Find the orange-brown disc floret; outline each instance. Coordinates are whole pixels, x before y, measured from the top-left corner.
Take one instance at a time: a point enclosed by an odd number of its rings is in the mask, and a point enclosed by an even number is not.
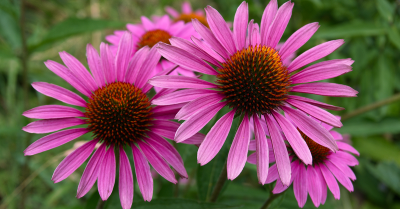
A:
[[[169,44],[171,44],[170,43],[169,39],[172,37],[171,34],[164,30],[158,29],[154,29],[156,30],[152,30],[148,31],[141,36],[143,37],[141,37],[137,47],[139,49],[145,46],[149,46],[150,48],[157,44],[159,42],[163,42]]]
[[[201,15],[199,15],[195,13],[191,13],[187,14],[183,13],[175,19],[174,22],[183,21],[186,23],[188,23],[192,22],[192,19],[196,19],[200,22],[207,27],[209,27],[209,26],[205,17]]]
[[[327,148],[317,143],[311,139],[301,131],[299,129],[299,131],[301,135],[305,141],[312,155],[313,160],[313,164],[323,163],[324,161],[327,157],[330,152],[331,151]]]
[[[290,77],[286,67],[283,65],[278,52],[274,49],[264,46],[250,46],[232,55],[228,61],[222,64],[224,68],[218,69],[221,74],[218,75],[217,83],[219,83],[226,100],[232,108],[236,108],[238,111],[250,114],[264,114],[269,113],[273,110],[279,108],[287,98],[290,84]]]
[[[93,93],[87,104],[85,116],[86,115],[89,130],[93,132],[95,137],[103,141],[108,144],[112,144],[119,145],[128,144],[137,140],[144,136],[152,124],[151,111],[150,103],[147,96],[138,88],[131,84],[120,82],[115,82],[98,89]]]

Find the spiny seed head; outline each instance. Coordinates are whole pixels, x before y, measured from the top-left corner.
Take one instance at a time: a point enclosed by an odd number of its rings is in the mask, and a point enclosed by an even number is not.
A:
[[[276,50],[269,47],[257,45],[258,46],[251,46],[235,53],[227,62],[223,63],[223,69],[218,69],[221,74],[218,75],[217,83],[219,83],[226,100],[232,108],[237,108],[237,110],[251,115],[255,113],[260,114],[270,113],[271,111],[280,107],[287,98],[287,94],[289,91],[290,81],[290,77],[286,67],[282,63],[280,56]]]
[[[195,13],[186,14],[182,13],[183,14],[179,14],[181,15],[175,19],[174,22],[183,21],[186,23],[188,23],[192,22],[192,19],[196,19],[200,22],[207,27],[209,27],[208,23],[205,17],[201,15],[199,15]]]
[[[95,137],[103,141],[108,144],[121,145],[128,144],[137,140],[144,136],[148,129],[152,125],[151,110],[150,103],[146,95],[138,88],[131,84],[120,82],[115,82],[98,89],[95,91],[87,104],[85,116],[86,115],[89,130],[93,132]]]
[[[167,31],[159,29],[154,29],[156,30],[152,30],[148,31],[141,36],[143,37],[141,37],[137,47],[139,49],[145,46],[149,46],[150,48],[157,44],[159,42],[163,42],[169,44],[171,44],[170,43],[169,39],[172,37]]]
[[[301,135],[305,141],[312,155],[313,162],[313,166],[315,164],[323,163],[326,159],[330,151],[329,149],[317,143],[311,139],[301,131],[299,129],[299,131]]]

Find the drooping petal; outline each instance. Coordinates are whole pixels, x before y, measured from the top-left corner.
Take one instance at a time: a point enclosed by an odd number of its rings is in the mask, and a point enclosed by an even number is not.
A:
[[[276,120],[281,128],[286,137],[286,138],[294,151],[299,158],[306,164],[312,164],[312,156],[310,151],[305,141],[300,134],[292,124],[284,117],[280,114],[274,111],[273,110],[273,115]]]
[[[342,162],[350,166],[353,166],[358,165],[358,160],[352,155],[346,152],[340,151],[339,151],[335,153],[335,157],[336,157],[340,158]]]
[[[345,188],[351,192],[354,190],[353,186],[349,178],[340,170],[337,167],[330,163],[325,163],[325,165],[332,173],[336,178]]]
[[[335,199],[339,200],[340,198],[340,191],[339,186],[335,178],[326,166],[322,164],[320,164],[319,167],[326,183],[328,187],[332,193]]]
[[[52,179],[54,183],[58,183],[66,178],[76,170],[87,159],[93,151],[94,148],[97,142],[97,140],[91,140],[80,147],[78,148],[70,154],[58,165],[53,174]]]
[[[150,202],[152,198],[153,192],[153,179],[151,174],[150,167],[146,158],[136,146],[137,145],[131,144],[132,152],[133,152],[133,156],[135,171],[138,184],[140,190],[144,200]]]
[[[192,136],[203,128],[215,115],[220,109],[226,105],[226,102],[221,102],[207,107],[199,111],[193,115],[180,126],[177,131],[175,135],[175,141],[177,142],[181,142],[188,138]]]
[[[329,157],[329,159],[325,162],[328,166],[328,164],[332,164],[342,171],[344,174],[352,180],[356,180],[356,177],[354,173],[349,166],[345,164],[345,163],[341,161],[341,158],[336,157],[335,154],[334,154]]]
[[[274,21],[272,22],[267,35],[267,42],[264,44],[272,48],[275,48],[280,40],[286,28],[292,14],[292,10],[294,5],[295,4],[289,1],[281,5],[281,6],[278,10],[275,17]]]
[[[44,82],[34,82],[33,84],[32,82],[32,87],[36,89],[39,92],[47,96],[51,97],[68,104],[84,107],[86,107],[86,101],[81,97],[73,92],[59,86],[52,84]]]
[[[165,161],[160,155],[160,154],[147,144],[141,141],[138,141],[138,144],[141,150],[155,170],[164,178],[172,183],[176,184],[178,182],[177,181],[173,172]]]
[[[300,55],[295,59],[293,61],[288,67],[287,69],[289,73],[294,71],[306,65],[322,58],[330,54],[341,46],[344,42],[344,40],[340,39],[338,40],[334,40],[323,43],[312,48],[308,50]]]
[[[290,118],[297,126],[302,132],[313,140],[317,143],[332,150],[333,151],[337,151],[338,149],[336,142],[333,138],[331,134],[324,128],[314,120],[302,112],[299,111],[289,107],[283,106],[282,108],[287,115],[285,116]]]
[[[266,135],[261,124],[259,119],[257,115],[253,115],[254,125],[254,132],[256,144],[257,164],[257,174],[259,182],[259,183],[264,184],[268,176],[269,160],[269,149],[267,140]]]
[[[290,161],[285,143],[280,132],[278,128],[273,121],[273,119],[270,115],[265,115],[265,120],[266,120],[270,135],[273,149],[276,161],[277,168],[279,173],[279,176],[281,180],[284,185],[289,186],[290,181],[291,177],[291,172]]]
[[[323,65],[318,67],[312,68],[307,68],[292,76],[291,78],[292,84],[305,83],[323,80],[333,78],[349,72],[353,69],[349,66],[344,64],[339,64],[337,65],[328,65],[330,66]]]
[[[308,185],[307,172],[305,166],[297,161],[295,162],[298,163],[299,170],[298,174],[295,178],[293,184],[293,188],[296,199],[299,207],[303,207],[305,204],[307,200],[307,190]]]
[[[89,161],[83,173],[79,183],[77,191],[77,196],[75,197],[79,198],[83,197],[87,192],[89,192],[92,187],[96,181],[97,180],[100,169],[106,149],[106,145],[104,142],[95,152]]]
[[[30,133],[49,133],[55,131],[56,131],[73,126],[85,124],[86,122],[87,121],[77,118],[64,118],[62,119],[51,119],[35,121],[22,128],[22,130],[23,130]]]
[[[344,108],[331,105],[314,100],[308,98],[302,97],[295,95],[289,95],[288,98],[289,98],[305,102],[321,108],[332,110],[338,111],[343,110],[344,110]]]
[[[153,99],[152,104],[157,105],[169,105],[183,103],[189,102],[203,96],[214,94],[216,93],[216,91],[207,89],[185,89],[179,91],[173,92],[159,97],[155,99]]]
[[[101,197],[103,201],[107,200],[110,195],[111,195],[115,182],[116,164],[114,150],[114,146],[110,145],[104,156],[103,160],[100,166],[100,169],[98,179],[98,189],[100,196]]]
[[[83,135],[88,132],[90,132],[85,128],[78,128],[76,129],[70,129],[57,132],[46,136],[39,139],[33,143],[27,148],[25,149],[24,153],[27,157],[27,155],[32,155],[46,151],[62,145],[75,139]]]
[[[352,153],[358,156],[361,154],[354,148],[350,145],[346,143],[337,141],[338,148],[341,150],[347,151]]]
[[[260,26],[261,42],[262,45],[266,45],[267,43],[269,30],[272,22],[274,21],[278,8],[277,0],[271,0],[268,4],[263,13]]]
[[[176,115],[175,119],[182,120],[187,120],[190,116],[203,109],[209,106],[217,103],[223,99],[225,97],[221,94],[211,94],[209,95],[203,96],[196,99],[183,106]]]
[[[134,187],[133,182],[133,178],[131,166],[128,158],[122,146],[120,146],[119,149],[119,153],[120,157],[119,162],[119,193],[121,205],[123,209],[127,209],[131,208],[134,193],[133,191]]]
[[[180,124],[176,122],[168,120],[154,120],[153,122],[153,126],[151,127],[151,131],[159,135],[167,138],[173,140],[175,136],[175,134]]]
[[[225,62],[225,59],[219,54],[211,48],[209,44],[208,44],[204,41],[200,40],[193,36],[192,35],[191,39],[195,45],[211,56],[219,62],[221,63]],[[219,67],[223,67],[218,63],[216,66]],[[221,47],[222,49],[222,46]],[[225,52],[226,54],[226,51]]]
[[[81,117],[85,117],[84,113],[74,108],[60,105],[42,105],[44,106],[39,106],[26,111],[22,114],[24,116],[29,118],[40,119],[49,119],[60,118]]]
[[[325,203],[327,196],[327,185],[323,176],[322,172],[321,172],[319,164],[315,164],[314,167],[314,171],[315,169],[316,175],[317,175],[320,182],[321,193],[320,198],[320,203],[323,204]]]
[[[87,44],[86,51],[86,55],[88,64],[94,79],[97,84],[97,86],[101,87],[105,86],[105,78],[102,66],[100,57],[97,51],[91,44]]]
[[[197,152],[197,162],[201,164],[199,165],[204,165],[211,161],[218,153],[225,141],[228,135],[231,128],[233,117],[235,115],[235,111],[230,111],[219,119],[214,125],[211,129],[206,136],[204,140],[201,144],[198,151]]]
[[[248,148],[250,140],[250,132],[249,119],[246,113],[237,131],[233,141],[228,155],[227,164],[227,171],[228,179],[232,180],[234,179],[240,174],[244,167],[246,162],[248,150]]]
[[[265,182],[263,183],[266,184],[267,184],[271,183],[279,178],[279,173],[278,171],[277,166],[278,165],[274,164],[269,168],[268,175],[268,176]]]
[[[322,194],[321,187],[321,180],[317,174],[313,166],[311,165],[310,164],[307,168],[307,189],[310,195],[310,197],[315,206],[315,207],[319,207],[320,203],[321,203],[321,192]]]
[[[319,26],[317,22],[313,23],[310,23],[306,25],[299,29],[288,38],[283,45],[279,51],[280,57],[281,55],[281,60],[285,60],[293,53],[306,43],[313,35],[317,30]]]
[[[174,89],[183,88],[192,88],[196,89],[211,88],[215,88],[219,87],[217,85],[197,78],[181,76],[165,75],[166,76],[161,76],[153,77],[153,78],[149,80],[149,83],[154,86],[164,88],[176,88]]]
[[[237,10],[234,18],[233,29],[236,45],[237,50],[241,50],[245,47],[247,27],[248,21],[248,6],[247,2],[243,1]]]
[[[317,119],[331,125],[335,127],[342,127],[343,124],[339,121],[341,120],[337,118],[332,114],[324,110],[307,103],[297,100],[288,98],[286,101],[287,102],[293,106],[301,110]]]

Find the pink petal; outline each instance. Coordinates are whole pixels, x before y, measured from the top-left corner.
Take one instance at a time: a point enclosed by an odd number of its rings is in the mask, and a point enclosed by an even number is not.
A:
[[[142,24],[146,31],[154,30],[155,28],[155,27],[154,23],[150,21],[147,17],[143,16],[141,16],[141,20]]]
[[[327,167],[341,184],[348,190],[351,192],[354,190],[353,186],[349,178],[340,170],[337,167],[330,163],[327,163],[325,164]]]
[[[261,41],[261,37],[260,37],[258,24],[254,24],[253,31],[252,29],[250,44],[253,46],[259,45]]]
[[[266,45],[268,40],[269,29],[271,25],[272,22],[274,21],[278,8],[277,0],[270,0],[270,1],[264,11],[263,14],[261,21],[260,28],[261,28],[260,32],[262,40],[261,39],[261,44],[264,45]]]
[[[155,120],[153,121],[153,125],[150,130],[159,135],[170,139],[174,139],[176,131],[180,125],[179,123],[173,121],[167,120]]]
[[[75,57],[66,52],[60,52],[59,54],[64,63],[68,68],[74,74],[78,80],[80,80],[82,84],[86,86],[90,91],[94,92],[98,87],[95,82],[92,76],[82,64],[82,63],[78,61]]]
[[[335,178],[325,165],[321,164],[319,167],[327,185],[331,191],[335,199],[339,200],[340,198],[340,191],[339,186]]]
[[[211,55],[204,51],[194,44],[187,40],[178,37],[174,37],[170,39],[171,44],[185,51],[185,56],[180,57],[179,54],[183,53],[184,52],[177,50],[175,53],[174,50],[168,50],[168,48],[164,49],[165,53],[168,53],[172,60],[170,61],[178,60],[185,63],[185,65],[180,65],[183,66],[188,66],[187,68],[195,71],[200,72],[204,71],[204,73],[208,74],[212,73],[212,75],[217,75],[218,73],[211,67],[207,64],[205,64],[202,60],[201,62],[196,59],[193,59],[198,63],[192,63],[191,61],[187,60],[183,60],[184,57],[189,57],[185,59],[192,59],[194,55],[201,59],[206,61],[216,66],[220,66],[220,65],[217,59],[216,59]],[[202,71],[200,71],[196,68],[193,67],[196,65],[201,65],[199,66]],[[190,54],[189,56],[187,52],[191,53]]]
[[[275,187],[272,192],[274,194],[280,193],[284,191],[289,187],[285,185],[284,186],[280,179],[277,179],[277,181]],[[293,183],[294,179],[298,174],[299,170],[299,164],[296,162],[292,162],[291,165],[292,171],[290,183],[291,184]]]
[[[176,89],[163,88],[155,94],[151,100],[152,101],[160,97],[171,93],[175,91]]]
[[[106,81],[108,84],[112,83],[116,81],[116,69],[114,60],[114,56],[109,46],[110,45],[104,44],[106,43],[101,43],[100,48],[100,52],[102,65]]]
[[[281,55],[281,60],[285,60],[292,54],[302,46],[312,37],[314,33],[318,30],[319,26],[317,22],[313,23],[310,23],[306,25],[299,29],[288,38],[280,49],[279,51],[280,57]]]
[[[177,131],[175,135],[175,139],[173,139],[177,142],[181,142],[188,138],[192,136],[203,128],[216,114],[220,109],[226,105],[226,101],[221,103],[217,103],[213,105],[207,107],[199,111],[193,115],[180,126]]]
[[[88,132],[90,132],[85,128],[78,128],[76,129],[71,129],[65,130],[48,135],[39,139],[33,143],[27,148],[26,148],[24,152],[25,156],[30,155],[32,155],[46,151],[62,145],[79,137],[83,135]]]
[[[217,103],[223,99],[225,95],[219,94],[209,94],[211,95],[206,95],[198,98],[190,102],[181,108],[177,114],[176,113],[175,119],[182,120],[186,120],[191,116],[201,110],[209,106]]]
[[[174,89],[181,88],[193,88],[197,89],[210,88],[215,88],[219,87],[215,84],[196,78],[191,77],[179,76],[166,75],[164,76],[160,76],[154,77],[148,81],[150,84],[157,87],[168,88],[176,88]]]
[[[140,38],[145,32],[145,31],[141,24],[127,24],[126,27],[132,34],[134,36],[137,38]],[[117,42],[116,44],[118,44]]]
[[[322,194],[321,187],[321,180],[317,174],[313,166],[311,165],[310,167],[310,164],[307,168],[307,189],[310,195],[310,197],[315,206],[315,207],[319,207],[321,199],[321,192]]]
[[[90,90],[83,84],[81,82],[69,69],[62,65],[58,63],[51,60],[47,60],[49,61],[44,62],[47,68],[57,75],[66,81],[72,86],[80,92],[86,96],[90,96],[92,94]]]
[[[314,169],[317,175],[320,182],[321,192],[320,198],[320,203],[323,204],[325,203],[327,196],[327,185],[324,178],[319,165],[317,164],[315,164],[314,167]]]
[[[330,132],[329,130],[329,132],[335,140],[342,140],[343,138],[343,136],[339,133],[336,131],[331,130]]]
[[[81,97],[73,92],[59,86],[52,84],[44,82],[34,82],[33,84],[32,82],[32,87],[36,89],[39,92],[47,96],[51,97],[68,104],[84,107],[86,107],[86,101]]]
[[[130,60],[128,68],[126,73],[125,80],[128,83],[135,83],[138,76],[138,74],[145,60],[148,55],[149,51],[150,50],[148,46],[144,46],[146,47],[143,47],[136,52],[135,53],[131,60]]]
[[[80,147],[78,148],[70,154],[59,164],[54,172],[51,180],[55,182],[53,183],[57,183],[63,180],[73,173],[78,167],[80,167],[83,162],[90,156],[94,149],[96,144],[97,144],[97,140],[91,140]]]
[[[338,148],[341,150],[347,151],[352,153],[358,156],[360,155],[358,151],[350,145],[346,143],[337,141]]]
[[[153,99],[152,104],[157,105],[170,105],[175,104],[184,103],[195,100],[196,99],[203,96],[214,94],[216,94],[216,91],[207,89],[185,89],[180,91],[172,92],[172,93],[161,96],[155,99]]]
[[[180,176],[184,178],[188,178],[188,175],[184,166],[183,160],[177,150],[167,141],[158,135],[150,132],[148,133],[149,137],[150,138],[146,138],[146,142],[156,150],[165,160],[168,163],[178,172]]]
[[[297,126],[302,132],[313,140],[317,143],[332,150],[333,151],[337,151],[338,149],[336,142],[328,131],[315,121],[308,116],[301,112],[292,108],[283,106],[282,108],[283,110],[287,115]]]
[[[97,51],[91,44],[87,44],[86,51],[86,55],[88,64],[94,79],[97,85],[97,86],[101,87],[105,86],[106,82],[105,83],[105,78],[102,66],[100,57]]]
[[[155,27],[159,29],[161,29],[167,31],[168,31],[171,24],[171,20],[168,15],[163,15],[156,23]]]
[[[312,156],[310,151],[305,141],[300,134],[292,124],[284,117],[280,114],[275,111],[272,111],[273,115],[275,119],[278,123],[286,137],[286,138],[294,151],[299,158],[306,164],[311,165],[312,163]]]
[[[286,100],[286,102],[297,108],[314,117],[319,120],[331,125],[335,127],[342,127],[343,125],[338,118],[337,118],[332,114],[324,110],[307,103],[298,100],[290,99],[290,98]]]
[[[308,98],[302,97],[295,95],[289,95],[288,97],[291,99],[293,99],[301,101],[306,102],[315,106],[326,109],[333,110],[337,111],[344,110],[344,108],[331,105],[314,100]]]
[[[313,66],[311,66],[303,70],[296,74],[291,77],[292,84],[304,83],[318,81],[333,78],[349,72],[353,69],[349,66],[344,64],[340,64],[338,65],[324,65],[317,67],[309,68]]]
[[[98,189],[100,196],[103,201],[107,200],[111,194],[115,183],[116,165],[114,150],[114,146],[110,144],[110,146],[106,152],[102,162],[100,166],[100,170],[98,178]]]
[[[197,146],[201,146],[199,145],[204,141],[205,137],[205,135],[200,133],[197,133],[191,137],[187,139],[180,143],[189,144],[193,144]]]
[[[322,58],[330,54],[341,46],[344,42],[344,40],[340,39],[339,40],[335,40],[326,42],[316,46],[308,50],[300,55],[289,65],[287,69],[288,69],[289,73],[294,71],[306,65]]]
[[[182,13],[187,13],[185,14],[192,13],[192,9],[190,3],[189,2],[186,2],[182,3]]]
[[[150,78],[154,75],[153,71],[156,66],[158,63],[161,57],[161,56],[157,51],[157,47],[152,47],[149,52],[147,57],[142,66],[138,72],[137,78],[135,84],[137,87],[141,88],[147,83],[149,78]]]
[[[305,204],[307,200],[307,186],[308,188],[307,172],[305,166],[297,161],[296,161],[298,165],[299,169],[298,175],[296,176],[294,180],[293,187],[294,193],[299,207],[303,207]]]
[[[210,47],[205,41],[197,39],[196,37],[192,36],[191,39],[196,45],[198,47],[215,59],[220,63],[218,63],[213,63],[218,67],[222,67],[221,64],[219,64],[225,62],[224,58],[223,58],[215,51],[211,48]]]
[[[232,180],[236,178],[241,172],[245,166],[250,138],[249,118],[248,117],[246,113],[237,131],[233,141],[228,155],[227,166],[227,171],[228,179]]]
[[[236,111],[230,111],[219,119],[214,125],[208,133],[203,141],[200,146],[197,155],[197,159],[198,163],[202,166],[206,164],[214,158],[220,150],[224,143],[229,133],[232,123],[235,112]]]
[[[234,20],[234,25],[233,30],[236,43],[236,46],[237,50],[241,50],[245,47],[246,35],[248,20],[248,5],[244,0],[241,5],[238,8],[235,15]]]
[[[260,121],[257,115],[254,115],[253,119],[254,121],[254,132],[256,144],[257,164],[257,175],[259,182],[259,183],[264,184],[268,176],[269,160],[269,151],[267,139],[264,131],[262,125],[261,127]]]
[[[265,182],[264,183],[264,184],[268,184],[271,183],[279,178],[279,174],[278,172],[277,165],[275,164],[270,167],[268,172],[268,176]]]
[[[132,34],[130,32],[126,31],[122,36],[119,42],[115,62],[116,69],[117,81],[121,82],[125,81],[125,76],[128,66],[130,58],[132,54],[133,50]]]
[[[97,180],[100,169],[106,149],[106,145],[104,142],[95,152],[89,161],[83,173],[77,189],[77,196],[75,197],[79,198],[83,197],[87,192],[89,192],[92,187],[96,181]]]
[[[341,151],[337,151],[335,154],[335,157],[337,157],[341,159],[341,163],[342,162],[350,166],[355,166],[359,164],[357,159],[352,155],[346,152]]]
[[[349,178],[354,181],[355,179],[356,181],[356,177],[354,173],[349,166],[342,162],[341,158],[338,157],[334,154],[333,153],[325,163],[328,165],[328,164],[332,164],[338,168],[340,170]]]
[[[51,119],[35,121],[22,128],[22,130],[23,130],[29,133],[39,133],[37,134],[43,133],[47,133],[60,130],[64,128],[70,127],[72,126],[81,125],[86,123],[86,121],[78,118],[65,118],[63,119]]]
[[[228,53],[224,47],[221,44],[210,30],[196,19],[193,19],[192,22],[194,28],[207,43],[210,44],[211,48],[216,51],[219,55],[226,59],[230,57]]]
[[[131,208],[134,193],[133,188],[134,187],[133,182],[133,178],[131,166],[128,158],[122,146],[120,146],[119,149],[120,160],[119,161],[119,193],[121,205],[123,209],[127,209]]]
[[[84,113],[74,108],[65,106],[57,105],[45,105],[37,107],[36,107],[29,110],[25,111],[22,115],[29,118],[42,119],[62,118],[77,117],[85,117]]]
[[[173,17],[175,18],[179,16],[179,14],[176,10],[171,7],[167,6],[166,8],[165,6],[165,11]]]
[[[205,7],[207,21],[211,30],[216,38],[222,45],[230,55],[232,55],[236,53],[236,49],[234,40],[231,32],[228,26],[219,12],[210,6]]]
[[[271,25],[267,34],[267,42],[263,44],[272,48],[275,48],[282,36],[292,15],[292,10],[294,5],[295,4],[289,1],[285,3],[279,8],[277,12],[274,20],[271,24]]]
[[[269,131],[272,142],[272,145],[276,161],[276,163],[279,174],[281,180],[284,185],[289,186],[290,181],[291,177],[291,172],[290,161],[285,143],[280,132],[278,128],[273,121],[273,120],[270,115],[265,115],[265,117]]]
[[[159,43],[158,52],[164,57],[170,61],[177,64],[184,68],[198,72],[211,75],[218,75],[218,73],[213,68],[198,57],[187,51],[184,50],[174,46],[168,45],[163,43]],[[173,44],[173,40],[172,38],[172,42]]]
[[[152,117],[155,119],[163,120],[167,120],[174,119],[179,110],[186,104],[184,103],[180,104],[178,104],[166,106],[157,106],[154,108],[152,110],[153,113],[151,117]]]
[[[150,167],[148,163],[146,158],[137,147],[133,144],[131,144],[131,148],[132,148],[135,171],[138,184],[140,190],[144,200],[150,202],[152,198],[153,192],[153,179],[151,174]]]
[[[291,91],[294,92],[307,93],[321,95],[325,96],[342,97],[354,97],[356,96],[358,92],[350,87],[349,86],[333,83],[325,83],[320,82],[316,83],[312,83],[302,84],[295,86],[292,87]]]
[[[143,153],[146,157],[147,159],[156,171],[164,178],[172,183],[176,184],[178,182],[177,181],[173,172],[163,158],[151,147],[147,144],[141,141],[138,141],[138,144]]]

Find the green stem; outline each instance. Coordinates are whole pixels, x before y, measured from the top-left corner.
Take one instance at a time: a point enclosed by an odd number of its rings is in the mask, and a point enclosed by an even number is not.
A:
[[[101,196],[96,207],[96,209],[103,209],[104,205],[105,205],[106,201],[103,201],[101,198]]]
[[[216,202],[217,199],[227,179],[227,163],[226,161],[223,169],[220,175],[212,193],[210,198],[210,202]]]
[[[400,93],[398,93],[384,100],[376,102],[366,106],[362,107],[351,112],[342,116],[341,121],[346,120],[364,113],[375,109],[400,100]]]
[[[283,193],[273,194],[272,192],[270,196],[262,206],[260,209],[268,209],[274,200],[283,194],[285,192],[281,192]]]

